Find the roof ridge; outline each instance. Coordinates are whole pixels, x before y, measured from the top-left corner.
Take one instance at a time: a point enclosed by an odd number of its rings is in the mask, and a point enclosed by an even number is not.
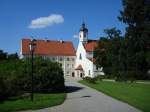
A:
[[[71,42],[72,44],[72,41],[70,40],[63,40],[59,39],[61,40],[57,40],[45,39],[35,39],[38,41],[46,41],[59,42],[61,41],[66,42]],[[22,40],[31,40],[31,38],[22,38]]]

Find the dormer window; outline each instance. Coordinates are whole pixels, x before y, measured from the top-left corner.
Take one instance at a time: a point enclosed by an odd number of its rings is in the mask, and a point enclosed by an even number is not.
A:
[[[82,60],[82,56],[80,52],[80,54],[79,59]]]

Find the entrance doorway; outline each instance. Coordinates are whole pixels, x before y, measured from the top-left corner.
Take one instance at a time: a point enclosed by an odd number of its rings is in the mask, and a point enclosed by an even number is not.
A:
[[[80,77],[83,77],[83,73],[80,73]]]
[[[74,72],[72,72],[72,77],[74,77]]]

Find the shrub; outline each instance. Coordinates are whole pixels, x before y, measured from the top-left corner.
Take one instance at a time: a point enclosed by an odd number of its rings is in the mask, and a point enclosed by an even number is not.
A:
[[[126,82],[128,80],[127,75],[127,73],[125,72],[119,71],[121,72],[115,73],[117,74],[115,78],[115,81]]]
[[[105,78],[105,75],[99,75],[95,77],[95,79],[100,81]]]
[[[20,96],[25,93],[29,93],[31,90],[31,63],[30,59],[26,59],[24,60],[9,60],[1,61],[0,64],[0,99],[2,102],[4,98],[5,99],[12,96]],[[64,77],[62,69],[59,65],[58,63],[49,61],[50,60],[45,60],[41,58],[35,58],[34,61],[34,92],[46,93],[53,92],[60,92],[64,91]]]
[[[83,78],[83,79],[90,83],[95,84],[96,84],[96,80],[98,80],[96,78],[87,77]]]
[[[25,71],[23,70],[27,68],[24,68],[24,64],[21,60],[17,60],[15,61],[4,61],[0,63],[0,76],[3,77],[3,81],[6,89],[7,90],[3,91],[7,97],[19,95],[23,93],[27,90],[26,88],[28,87],[29,90],[29,74],[27,72],[23,72]]]
[[[35,80],[35,85],[34,85],[36,93],[37,92],[60,92],[64,91],[64,78],[63,71],[59,64],[55,62],[52,62],[48,60],[43,60],[39,58],[40,59],[35,60],[35,76],[34,74]]]

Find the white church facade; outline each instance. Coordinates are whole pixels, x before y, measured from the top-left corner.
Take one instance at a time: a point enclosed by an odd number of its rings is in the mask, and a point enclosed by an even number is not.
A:
[[[97,42],[99,41],[95,40],[89,40],[88,37],[88,30],[85,25],[84,23],[83,23],[80,29],[79,36],[79,42],[78,47],[76,53],[75,69],[75,76],[78,77],[94,77],[100,75],[104,75],[104,73],[102,69],[102,68],[97,67],[94,63],[95,63],[95,59],[93,55],[94,53],[95,47],[97,46]]]
[[[84,23],[83,23],[80,29],[79,36],[79,41],[77,50],[75,50],[75,49],[72,42],[70,41],[64,41],[42,40],[38,40],[38,39],[35,41],[36,47],[34,54],[35,56],[39,56],[45,59],[49,59],[53,61],[56,61],[61,64],[60,65],[62,68],[64,72],[64,76],[80,77],[94,77],[98,75],[104,75],[102,68],[99,68],[94,64],[95,60],[93,57],[93,53],[95,48],[97,44],[97,41],[95,40],[89,40],[88,37],[88,29],[86,28]],[[31,43],[31,39],[22,39],[21,46],[21,57],[24,58],[28,57],[32,54],[30,54],[29,45]]]

